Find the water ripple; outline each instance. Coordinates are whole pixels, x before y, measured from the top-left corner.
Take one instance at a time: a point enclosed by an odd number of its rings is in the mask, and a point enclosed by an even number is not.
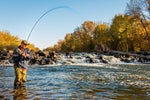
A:
[[[21,99],[19,98],[26,99],[80,99],[98,99],[96,100],[103,99],[109,100],[112,99],[136,99],[143,98],[141,99],[146,100],[150,99],[150,72],[149,65],[106,65],[101,67],[93,66],[44,66],[30,67],[27,73],[27,77],[28,81],[25,85],[26,85],[26,87],[18,89],[13,89],[14,73],[14,69],[10,67],[8,68],[1,68],[0,66],[0,99]]]

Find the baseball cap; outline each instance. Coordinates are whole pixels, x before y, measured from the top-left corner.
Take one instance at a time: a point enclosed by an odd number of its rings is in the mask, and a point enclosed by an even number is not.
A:
[[[29,44],[26,40],[22,40],[21,44],[22,43],[25,45],[29,45]]]

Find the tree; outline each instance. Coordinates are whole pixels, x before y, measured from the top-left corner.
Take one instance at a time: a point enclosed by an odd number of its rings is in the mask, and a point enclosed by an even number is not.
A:
[[[150,18],[146,12],[148,11],[150,15],[150,7],[149,3],[150,5],[150,0],[131,0],[129,1],[131,2],[127,3],[126,14],[130,15],[131,17],[132,15],[133,20],[136,19],[140,20],[141,23],[145,30],[146,36],[146,38],[144,39],[149,40],[149,34],[146,27],[147,27],[148,23],[147,24],[147,19],[149,19]]]
[[[93,51],[94,48],[93,43],[94,43],[93,40],[94,32],[96,24],[94,22],[90,21],[85,21],[82,25],[83,33],[82,31],[82,35],[83,49],[82,47],[83,51],[87,51],[88,52]]]
[[[132,23],[130,19],[131,19],[131,16],[125,15],[116,15],[110,28],[110,33],[112,37],[112,41],[111,45],[112,43],[111,49],[115,50],[126,51],[132,51],[134,50],[133,45],[133,38],[135,34],[133,31],[135,24],[136,23]]]
[[[96,44],[94,45],[100,44],[109,45],[110,37],[109,33],[109,29],[110,29],[108,25],[104,23],[105,24],[100,24],[96,26],[94,33],[94,40]]]
[[[16,48],[21,44],[21,40],[16,36],[12,36],[9,32],[2,31],[2,33],[0,30],[0,50],[4,49],[8,50],[12,50]],[[36,51],[37,51],[40,49],[36,47],[35,48],[33,44],[30,44],[28,47],[31,51],[32,49]]]

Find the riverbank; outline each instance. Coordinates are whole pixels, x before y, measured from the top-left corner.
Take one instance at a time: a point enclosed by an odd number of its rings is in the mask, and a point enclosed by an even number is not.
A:
[[[79,53],[58,53],[45,51],[41,51],[37,52],[31,51],[32,57],[33,58],[29,61],[29,65],[46,65],[50,66],[69,65],[89,66],[100,66],[104,64],[150,64],[150,52],[140,53],[142,52],[124,52],[116,51],[108,50],[110,51],[106,51],[98,53],[87,53],[83,52]],[[8,66],[13,66],[12,54],[6,54],[3,57],[1,53],[0,60],[0,66],[5,66],[10,67]]]

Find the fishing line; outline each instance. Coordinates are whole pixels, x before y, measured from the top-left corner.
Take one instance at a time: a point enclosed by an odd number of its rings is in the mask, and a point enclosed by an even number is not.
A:
[[[70,9],[70,10],[78,15],[80,15],[81,18],[82,16],[82,15],[73,9],[67,6],[59,6],[54,8],[53,8],[47,11],[43,14],[40,16],[31,29],[31,32],[30,30],[29,34],[27,38],[27,42],[28,41],[31,34],[35,27],[38,23],[44,16],[52,11],[56,10],[57,9],[66,8]]]

